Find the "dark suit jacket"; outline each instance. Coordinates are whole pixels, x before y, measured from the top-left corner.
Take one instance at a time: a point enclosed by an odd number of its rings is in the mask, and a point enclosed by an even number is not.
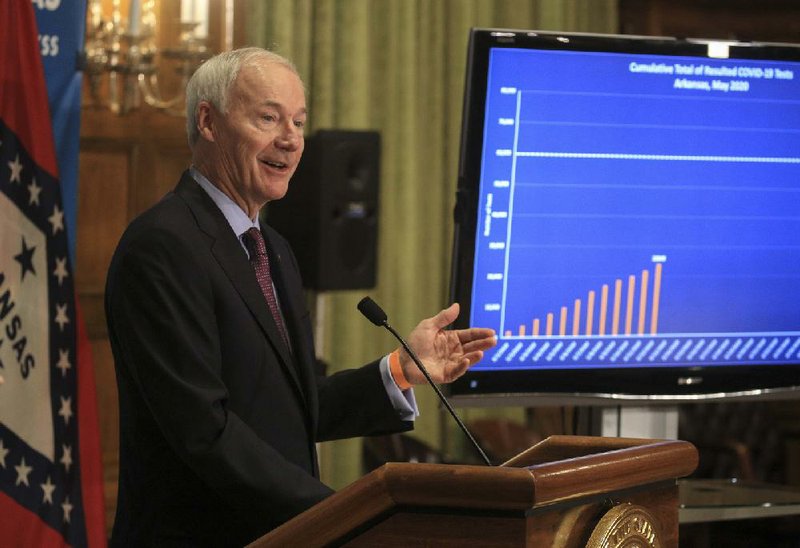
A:
[[[186,172],[174,191],[131,223],[122,238],[110,266],[106,290],[106,312],[117,377],[120,407],[120,469],[118,506],[111,544],[136,546],[161,545],[243,545],[333,493],[318,480],[315,441],[407,430],[412,425],[399,419],[387,397],[376,362],[326,378],[314,376],[314,352],[310,322],[294,256],[284,239],[268,226],[261,227],[271,253],[271,268],[293,347],[290,351],[282,340],[240,242],[213,201]]]

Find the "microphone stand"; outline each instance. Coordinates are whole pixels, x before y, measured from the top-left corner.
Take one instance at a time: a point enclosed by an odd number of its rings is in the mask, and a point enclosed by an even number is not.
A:
[[[419,359],[400,334],[390,325],[386,319],[383,319],[380,324],[387,329],[400,343],[422,373],[437,395],[440,400],[479,454],[482,459],[487,466],[493,466],[493,464],[456,413],[447,399],[433,380],[427,370]]]

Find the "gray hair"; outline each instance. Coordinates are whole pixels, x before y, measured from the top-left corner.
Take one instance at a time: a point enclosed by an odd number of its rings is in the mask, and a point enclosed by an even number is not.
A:
[[[198,104],[202,101],[208,101],[223,113],[227,113],[227,106],[230,90],[241,68],[257,60],[264,60],[279,64],[289,69],[299,77],[298,71],[293,63],[284,57],[274,52],[256,47],[248,47],[221,53],[207,60],[197,69],[188,82],[186,90],[186,100],[187,134],[189,145],[193,147],[199,137],[199,131],[197,127],[197,112]]]

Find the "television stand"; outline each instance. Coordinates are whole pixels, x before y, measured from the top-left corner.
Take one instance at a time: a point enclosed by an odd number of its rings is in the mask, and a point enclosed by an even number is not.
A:
[[[678,439],[678,406],[620,406],[597,408],[595,424],[599,423],[599,435],[606,437],[645,438],[654,439]]]

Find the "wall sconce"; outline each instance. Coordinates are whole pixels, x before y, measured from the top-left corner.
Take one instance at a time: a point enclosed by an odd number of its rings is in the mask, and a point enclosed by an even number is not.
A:
[[[86,60],[85,71],[88,78],[90,93],[94,104],[106,106],[115,114],[124,115],[141,106],[141,102],[173,115],[183,115],[184,91],[187,81],[199,65],[211,55],[206,44],[208,29],[208,0],[182,0],[179,43],[177,47],[159,49],[155,42],[156,15],[155,10],[155,0],[130,0],[128,18],[123,22],[120,10],[120,0],[113,0],[111,19],[104,19],[101,0],[90,0],[87,18]],[[164,66],[177,62],[177,71],[181,82],[179,90],[173,97],[165,98],[159,85],[159,73]]]

